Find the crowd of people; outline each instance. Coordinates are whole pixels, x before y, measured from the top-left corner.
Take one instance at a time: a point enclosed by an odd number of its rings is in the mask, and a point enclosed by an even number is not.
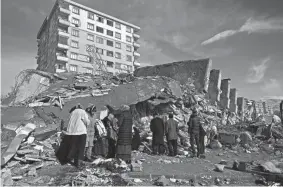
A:
[[[91,104],[85,109],[79,104],[78,104],[69,111],[70,115],[67,125],[62,131],[62,140],[59,148],[56,153],[56,156],[62,165],[69,163],[73,163],[77,168],[82,168],[83,164],[83,161],[90,162],[99,157],[108,158],[116,158],[124,160],[126,163],[131,164],[131,154],[132,150],[138,150],[141,143],[141,139],[139,130],[133,126],[133,118],[129,106],[125,105],[121,106],[119,115],[117,116],[110,112],[102,119],[98,113],[95,105]],[[156,111],[153,118],[150,123],[150,129],[152,132],[152,154],[157,155],[168,154],[168,156],[177,156],[178,152],[178,123],[171,112],[168,116],[168,120],[159,116]],[[193,112],[187,124],[189,133],[192,153],[192,157],[199,157],[204,154],[204,140],[205,132],[202,126],[196,109],[193,109]],[[164,139],[166,139],[167,144],[165,145]],[[195,149],[195,144],[197,148],[197,152]]]

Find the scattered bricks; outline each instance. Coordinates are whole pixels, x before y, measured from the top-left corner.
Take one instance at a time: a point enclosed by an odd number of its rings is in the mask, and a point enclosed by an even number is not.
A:
[[[132,163],[131,166],[131,171],[136,172],[142,172],[143,168],[141,164],[137,163]]]
[[[232,145],[237,144],[237,141],[238,135],[233,133],[223,132],[219,132],[219,139],[220,143],[224,144],[228,144]]]
[[[31,168],[28,172],[28,176],[32,176],[36,177],[37,175],[36,168]]]
[[[170,180],[168,179],[163,175],[159,177],[154,183],[154,185],[159,186],[169,186],[170,184]]]
[[[3,174],[2,172],[1,179],[1,185],[2,183],[1,187],[2,185],[5,186],[12,186],[13,184],[12,176],[11,171],[12,170],[9,170],[5,171]]]

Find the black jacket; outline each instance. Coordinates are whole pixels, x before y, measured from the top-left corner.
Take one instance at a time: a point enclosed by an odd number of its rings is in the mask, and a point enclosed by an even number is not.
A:
[[[192,114],[190,117],[188,124],[187,122],[188,128],[189,135],[190,134],[200,134],[201,128],[200,118],[196,115],[198,114]]]

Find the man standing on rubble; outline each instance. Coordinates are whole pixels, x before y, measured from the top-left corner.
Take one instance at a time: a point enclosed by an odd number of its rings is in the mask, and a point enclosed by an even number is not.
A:
[[[96,111],[96,106],[92,104],[90,104],[90,105],[86,110],[86,111],[89,115],[90,123],[88,127],[87,126],[87,131],[86,148],[85,152],[86,161],[92,161],[92,152],[94,143],[95,129],[96,116],[95,114],[97,110]]]
[[[154,118],[151,120],[150,125],[150,129],[152,132],[152,144],[153,154],[164,154],[164,124],[163,120],[159,117],[158,116],[157,112],[154,112]]]
[[[74,163],[77,168],[81,169],[82,165],[82,161],[84,160],[84,154],[86,142],[87,126],[89,125],[90,121],[88,117],[88,115],[85,110],[83,110],[81,105],[79,104],[78,104],[70,110],[70,116],[68,124],[66,131],[63,131],[64,136],[60,145],[60,147],[56,154],[56,156],[62,165],[67,163],[74,159]]]
[[[200,155],[200,128],[201,124],[200,119],[198,115],[198,112],[196,108],[193,108],[192,115],[191,115],[188,123],[188,132],[190,135],[190,141],[192,152],[192,156],[190,157],[196,157],[195,145],[196,143],[197,149],[197,157],[201,156]]]
[[[168,142],[169,156],[177,156],[177,147],[178,131],[179,131],[178,126],[178,122],[173,119],[173,114],[169,114],[169,119],[165,124],[165,132],[167,139]]]

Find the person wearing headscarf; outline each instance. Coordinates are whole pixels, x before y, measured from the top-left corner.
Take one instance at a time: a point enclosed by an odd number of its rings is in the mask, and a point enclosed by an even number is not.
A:
[[[200,128],[201,124],[200,119],[198,116],[198,112],[196,108],[193,108],[192,115],[190,117],[188,124],[188,132],[190,135],[190,141],[192,153],[192,157],[194,157],[196,156],[195,145],[196,143],[197,149],[197,157],[201,156],[200,155]]]
[[[152,132],[152,144],[153,154],[164,154],[165,149],[164,148],[164,123],[162,119],[158,116],[157,112],[154,112],[154,118],[151,120],[150,125],[150,129]]]
[[[66,130],[67,131],[62,131],[64,135],[58,151],[57,150],[56,156],[62,165],[66,164],[74,159],[74,164],[77,168],[81,169],[82,165],[82,161],[84,160],[84,154],[86,142],[87,126],[89,125],[90,121],[88,117],[88,115],[85,110],[83,110],[81,105],[79,104],[78,104],[70,110],[70,116]]]
[[[122,113],[120,116],[120,118],[118,120],[118,128],[119,126],[118,135],[116,157],[116,158],[124,160],[127,163],[131,163],[131,159],[132,139],[132,133],[133,119],[132,115],[130,111],[130,107],[127,105],[122,105],[120,109]]]
[[[105,125],[107,131],[108,147],[108,153],[107,158],[115,158],[116,150],[117,135],[118,131],[118,127],[117,120],[111,112],[106,118],[104,118],[103,122]]]
[[[92,152],[94,143],[95,129],[96,116],[95,114],[97,110],[95,105],[91,104],[86,110],[87,114],[88,113],[90,121],[90,125],[87,128],[87,132],[86,147],[85,158],[86,156],[86,161],[92,161]]]
[[[95,123],[95,138],[93,151],[95,156],[101,156],[105,158],[107,157],[108,151],[108,146],[107,131],[104,124],[101,120],[97,119]]]

